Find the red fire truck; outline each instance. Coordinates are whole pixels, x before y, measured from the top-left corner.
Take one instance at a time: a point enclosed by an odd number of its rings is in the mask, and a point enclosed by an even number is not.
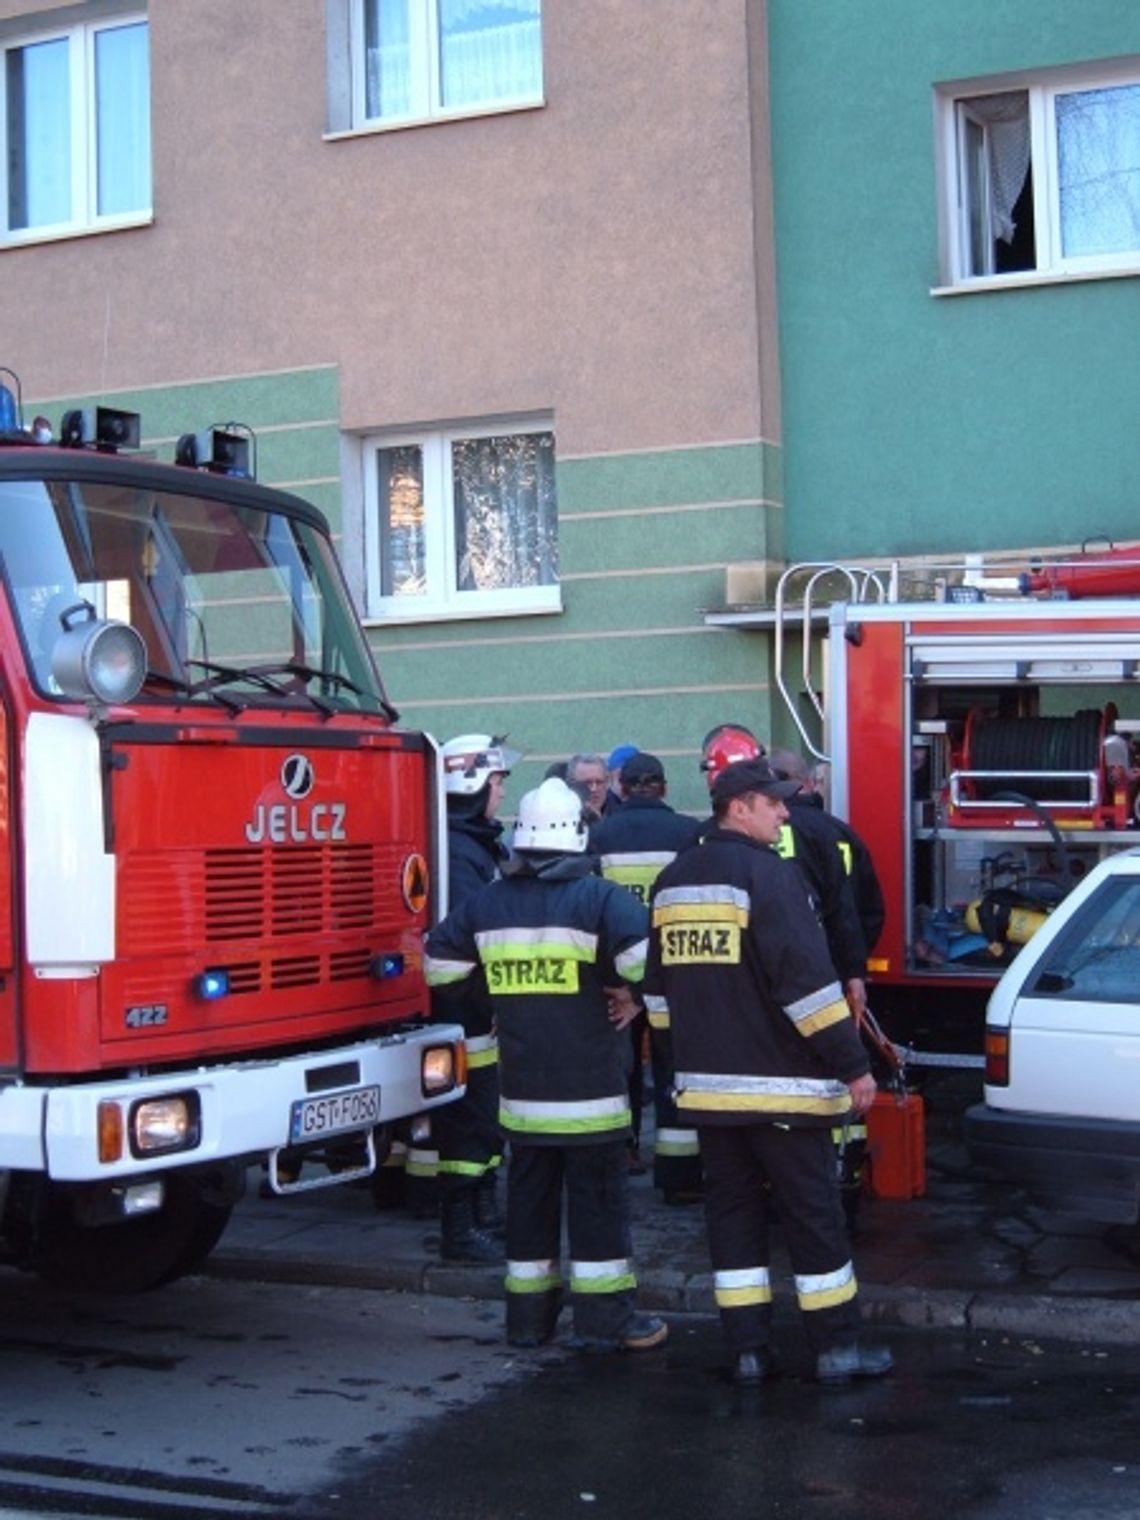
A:
[[[935,1049],[955,1033],[980,1050],[985,1000],[999,974],[1073,883],[1108,853],[1140,842],[1137,819],[1140,782],[1140,548],[1085,555],[1015,574],[1008,564],[995,574],[922,587],[924,599],[899,597],[899,573],[825,564],[793,566],[781,578],[773,610],[709,612],[709,623],[773,628],[778,683],[805,749],[825,764],[828,807],[850,822],[871,847],[886,899],[886,925],[869,963],[872,1005],[896,1041]],[[794,645],[803,658],[800,678],[791,684],[784,669]]]
[[[466,1073],[461,1029],[429,1025],[421,962],[443,819],[435,749],[426,736],[397,727],[335,560],[326,520],[304,501],[249,479],[250,434],[234,425],[179,440],[176,465],[123,453],[138,444],[138,418],[106,408],[67,413],[55,443],[43,418],[25,429],[16,385],[0,390],[0,1228],[10,1256],[58,1283],[129,1292],[169,1280],[199,1263],[218,1240],[251,1165],[261,1162],[276,1192],[371,1174],[396,1120],[458,1096]]]

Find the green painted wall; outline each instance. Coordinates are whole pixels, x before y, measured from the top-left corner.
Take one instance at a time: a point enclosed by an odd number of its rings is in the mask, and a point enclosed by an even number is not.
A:
[[[560,460],[557,466],[563,610],[559,615],[373,629],[372,635],[391,695],[406,719],[444,738],[466,731],[507,732],[526,755],[511,783],[507,808],[541,778],[547,764],[579,750],[606,752],[627,741],[661,755],[670,779],[670,798],[677,806],[698,812],[707,804],[697,764],[700,740],[713,725],[732,718],[765,733],[769,724],[768,660],[762,641],[705,627],[702,609],[723,603],[727,564],[782,555],[779,450],[758,443]]]
[[[257,475],[261,483],[290,490],[325,513],[336,536],[340,532],[342,492],[340,477],[338,380],[335,366],[324,365],[300,370],[127,391],[107,392],[94,396],[40,398],[23,403],[26,418],[41,410],[57,430],[64,410],[99,404],[140,413],[142,447],[161,460],[172,461],[178,436],[236,422],[252,429],[255,434]]]
[[[1080,542],[1094,533],[1134,539],[1140,530],[1135,400],[1140,391],[1140,280],[1121,278],[937,298],[929,293],[939,282],[932,86],[945,81],[1140,53],[1140,5],[1104,0],[769,0],[787,547],[793,559],[950,552]]]

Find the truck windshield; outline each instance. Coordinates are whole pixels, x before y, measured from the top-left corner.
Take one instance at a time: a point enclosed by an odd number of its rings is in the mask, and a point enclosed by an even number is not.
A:
[[[195,495],[99,482],[23,479],[0,481],[0,546],[9,592],[35,684],[45,695],[59,695],[51,671],[51,651],[64,626],[91,614],[132,623],[146,642],[150,675],[142,698],[247,706],[315,706],[323,711],[385,711],[384,695],[326,536],[305,521],[281,512]]]

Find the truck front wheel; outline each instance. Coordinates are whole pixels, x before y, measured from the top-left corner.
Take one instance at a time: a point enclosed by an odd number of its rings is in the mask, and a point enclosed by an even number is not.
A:
[[[26,1252],[27,1265],[49,1284],[70,1291],[131,1294],[159,1287],[199,1268],[218,1242],[230,1217],[233,1205],[207,1200],[196,1186],[182,1178],[167,1175],[163,1205],[154,1212],[113,1223],[93,1226],[78,1222],[73,1199],[60,1189],[50,1189],[42,1199],[42,1208]]]

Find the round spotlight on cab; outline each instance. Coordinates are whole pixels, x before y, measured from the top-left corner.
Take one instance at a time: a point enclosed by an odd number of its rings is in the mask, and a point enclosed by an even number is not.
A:
[[[56,642],[52,652],[52,674],[62,693],[67,697],[87,701],[93,700],[110,705],[130,702],[140,691],[146,677],[147,657],[144,641],[134,628],[120,621],[91,618],[75,627],[67,627]]]

